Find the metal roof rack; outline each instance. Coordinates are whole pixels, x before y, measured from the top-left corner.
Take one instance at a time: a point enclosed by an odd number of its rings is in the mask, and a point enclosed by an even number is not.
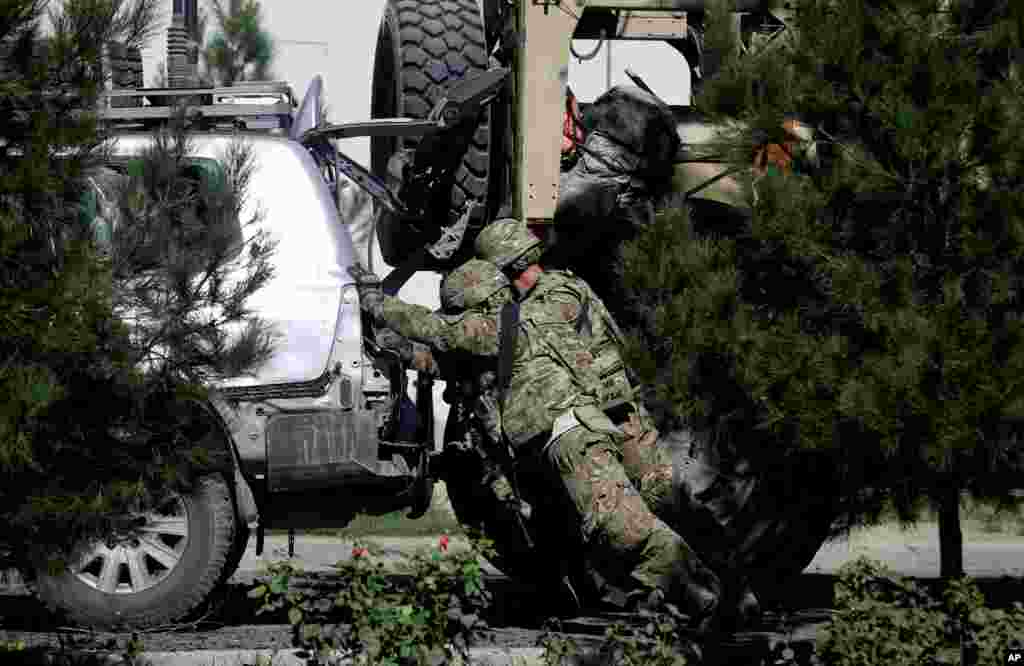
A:
[[[100,102],[99,115],[106,122],[118,125],[137,125],[148,126],[165,122],[174,116],[177,105],[186,104],[191,117],[211,129],[221,126],[255,130],[289,130],[293,121],[293,111],[297,104],[291,87],[285,82],[239,83],[229,87],[163,88],[118,89],[105,92]]]

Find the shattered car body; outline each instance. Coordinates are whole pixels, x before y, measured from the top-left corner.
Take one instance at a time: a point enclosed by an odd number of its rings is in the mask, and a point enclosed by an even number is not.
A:
[[[227,451],[231,471],[204,476],[193,491],[137,516],[141,535],[114,535],[106,542],[81,542],[67,570],[58,575],[38,570],[40,599],[75,623],[97,627],[145,627],[176,621],[197,611],[237,568],[254,529],[260,552],[265,527],[343,527],[360,513],[383,514],[403,509],[420,516],[429,506],[433,485],[427,468],[434,441],[431,378],[417,384],[410,399],[405,369],[398,357],[366,340],[356,291],[346,270],[357,260],[349,229],[339,215],[338,197],[352,195],[338,186],[349,178],[332,167],[345,159],[331,143],[299,138],[320,122],[308,109],[317,107],[320,82],[317,78],[299,112],[282,84],[256,84],[225,89],[187,89],[177,93],[196,101],[208,115],[228,118],[229,127],[197,127],[186,134],[191,149],[185,163],[217,168],[234,142],[242,142],[253,160],[239,222],[252,219],[274,244],[272,279],[245,303],[251,313],[271,325],[277,338],[267,362],[247,376],[215,377],[210,386],[210,399],[190,411],[202,439],[193,443]],[[105,109],[111,133],[109,177],[92,179],[94,200],[106,200],[119,170],[153,144],[153,131],[173,116],[172,105],[152,104],[174,91],[138,89],[120,95],[151,104]],[[91,226],[100,239],[113,231],[118,219],[98,205]],[[245,277],[245,240],[239,228],[240,252],[227,276],[228,283]],[[249,104],[222,101],[241,98]],[[271,101],[253,101],[246,95]]]

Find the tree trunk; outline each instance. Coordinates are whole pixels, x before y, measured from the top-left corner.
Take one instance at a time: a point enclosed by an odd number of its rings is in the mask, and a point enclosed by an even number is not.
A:
[[[960,490],[955,485],[950,484],[939,491],[937,501],[939,529],[940,563],[940,576],[945,579],[963,576],[963,538],[960,521]]]

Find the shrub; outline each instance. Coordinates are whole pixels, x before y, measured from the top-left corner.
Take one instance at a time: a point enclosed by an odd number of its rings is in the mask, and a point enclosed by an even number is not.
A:
[[[479,559],[487,544],[479,544],[465,553],[448,553],[448,536],[443,536],[434,550],[417,553],[399,565],[400,573],[385,572],[383,563],[374,558],[368,545],[356,542],[351,559],[336,564],[338,579],[329,593],[292,589],[289,582],[298,570],[285,562],[270,565],[268,578],[262,580],[248,595],[263,602],[258,612],[285,610],[293,630],[293,645],[309,651],[314,664],[330,663],[346,656],[354,657],[356,664],[390,665],[448,663],[457,653],[468,659],[468,648],[486,627],[480,613],[489,605],[491,597],[484,585]]]
[[[984,606],[985,601],[975,582],[966,577],[948,581],[939,602],[918,584],[905,578],[894,576],[881,564],[863,557],[842,567],[836,587],[836,599],[839,610],[827,629],[825,639],[818,648],[824,662],[835,666],[914,663],[931,664],[946,660],[952,654],[961,653],[954,661],[962,661],[963,665],[996,663],[1013,641],[1024,635],[1024,605],[1017,602],[1012,610],[991,609]]]

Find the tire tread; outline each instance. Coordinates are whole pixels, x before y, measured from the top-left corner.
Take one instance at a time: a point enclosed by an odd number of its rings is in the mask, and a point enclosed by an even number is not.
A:
[[[214,521],[214,539],[211,556],[202,572],[184,593],[172,596],[168,603],[156,605],[150,610],[136,614],[131,620],[120,624],[132,628],[147,628],[169,624],[178,621],[198,609],[209,597],[221,580],[231,546],[233,542],[236,522],[234,509],[228,485],[220,475],[211,475],[198,480],[195,495],[201,496],[205,495],[210,504]],[[40,599],[50,611],[65,616],[77,625],[101,628],[113,627],[118,625],[85,609],[78,608],[64,602],[55,591],[55,587],[51,585],[39,585]]]
[[[464,77],[487,71],[488,58],[482,14],[477,0],[397,0],[392,6],[397,18],[400,41],[402,88],[402,107],[397,115],[424,120],[439,99],[453,76]],[[488,195],[488,180],[490,160],[490,119],[487,113],[471,142],[466,155],[456,174],[452,197],[453,206],[458,208],[468,199],[486,203]],[[415,148],[418,138],[404,138],[402,148]]]

